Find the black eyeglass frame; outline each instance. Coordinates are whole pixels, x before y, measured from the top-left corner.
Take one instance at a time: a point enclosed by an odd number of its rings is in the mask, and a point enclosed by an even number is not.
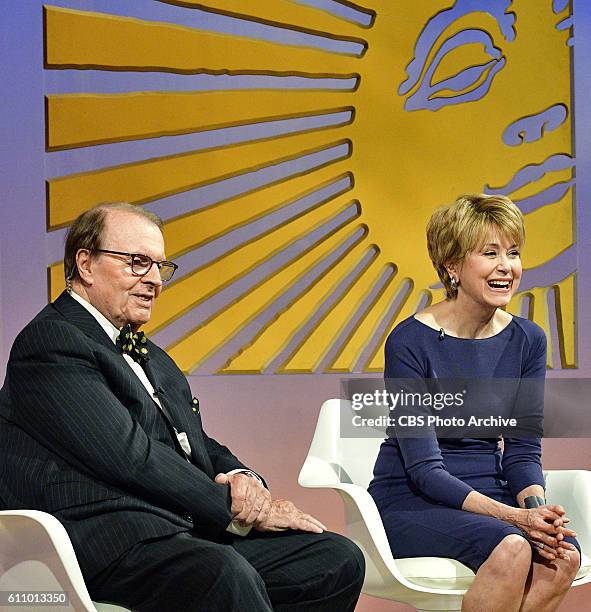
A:
[[[169,282],[178,268],[177,264],[169,260],[156,261],[146,254],[121,252],[117,251],[102,249],[93,249],[93,251],[97,252],[125,256],[131,258],[131,271],[134,276],[142,277],[147,275],[151,270],[153,265],[156,264],[161,275],[162,282]],[[150,260],[151,264],[144,273],[139,273],[134,270],[134,257],[141,257]],[[161,271],[163,267],[168,269],[173,268],[168,278],[162,278],[162,274]]]

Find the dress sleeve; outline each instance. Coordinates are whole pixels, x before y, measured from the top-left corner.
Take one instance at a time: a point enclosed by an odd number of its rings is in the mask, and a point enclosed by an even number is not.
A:
[[[398,438],[398,444],[401,451],[407,474],[413,485],[421,492],[437,502],[455,508],[461,508],[466,496],[474,489],[448,472],[445,467],[436,435],[433,431],[431,436],[418,438]],[[385,367],[386,387],[389,379],[409,379],[426,378],[426,369],[418,350],[409,342],[391,335],[388,339],[385,349]]]
[[[502,463],[503,471],[512,493],[516,497],[525,487],[535,484],[545,487],[541,461],[541,439],[538,435],[530,438],[504,438],[504,447]],[[544,380],[546,369],[546,337],[541,329],[537,329],[537,333],[532,342],[523,364],[522,373],[522,378],[536,378]],[[538,387],[532,387],[540,391],[533,394],[535,403],[541,403],[538,407],[532,406],[534,412],[543,410],[543,383]]]

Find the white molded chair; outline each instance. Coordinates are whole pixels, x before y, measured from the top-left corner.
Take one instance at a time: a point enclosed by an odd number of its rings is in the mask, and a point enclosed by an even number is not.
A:
[[[62,590],[68,593],[70,608],[49,608],[43,605],[43,609],[75,610],[77,612],[127,612],[127,608],[105,603],[96,603],[91,600],[84,582],[76,556],[65,528],[55,517],[47,513],[35,510],[0,511],[0,591],[53,591]]]
[[[394,559],[376,505],[366,489],[372,477],[373,468],[382,438],[342,438],[340,428],[341,409],[351,415],[349,402],[332,398],[322,405],[310,450],[299,475],[299,484],[305,487],[334,489],[340,494],[345,506],[346,533],[363,551],[366,562],[366,574],[363,589],[365,594],[409,604],[420,611],[460,611],[463,595],[475,576],[470,569],[455,560],[433,557]],[[591,472],[579,470],[545,472],[547,501],[564,504],[583,551],[581,567],[572,586],[581,585],[591,581],[591,560],[588,556],[591,550]]]

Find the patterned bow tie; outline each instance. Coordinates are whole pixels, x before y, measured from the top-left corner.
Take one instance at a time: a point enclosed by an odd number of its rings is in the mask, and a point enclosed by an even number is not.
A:
[[[118,337],[116,343],[122,353],[127,354],[133,359],[141,365],[145,364],[149,360],[147,343],[147,339],[143,332],[133,332],[130,324],[128,324],[122,328]]]

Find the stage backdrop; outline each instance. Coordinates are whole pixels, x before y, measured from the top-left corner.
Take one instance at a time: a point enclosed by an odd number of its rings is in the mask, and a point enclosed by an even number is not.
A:
[[[294,498],[338,529],[343,525],[336,495],[299,490],[294,482],[310,441],[320,401],[339,394],[339,379],[349,373],[379,375],[383,368],[383,342],[394,324],[444,295],[426,254],[424,227],[433,209],[466,192],[496,192],[511,196],[525,213],[527,234],[523,282],[509,310],[538,322],[547,333],[549,376],[584,376],[591,374],[591,268],[588,255],[591,239],[591,117],[587,99],[591,84],[591,10],[589,3],[564,0],[358,0],[52,0],[12,0],[2,14],[2,200],[0,238],[0,369],[2,373],[14,335],[49,300],[63,290],[63,243],[68,226],[79,213],[100,202],[128,201],[162,216],[168,256],[181,267],[162,295],[146,331],[175,358],[202,399],[205,425],[269,478],[274,493]],[[589,442],[546,440],[546,467],[591,467]],[[366,599],[359,609],[378,610],[382,604]]]

